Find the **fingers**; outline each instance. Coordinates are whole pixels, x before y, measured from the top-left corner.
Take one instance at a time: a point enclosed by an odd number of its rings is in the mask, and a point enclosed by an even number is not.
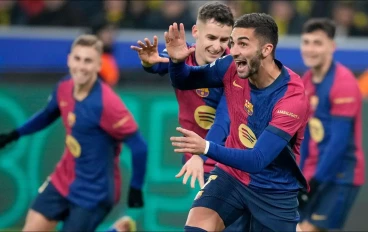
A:
[[[196,154],[198,153],[195,149],[191,148],[178,148],[173,150],[175,151],[173,152],[178,153],[191,153]]]
[[[160,57],[159,60],[159,62],[164,63],[168,63],[170,61],[169,58],[164,57]]]
[[[144,40],[146,44],[147,47],[153,47],[153,46],[148,38],[145,38]]]
[[[189,50],[189,54],[193,53],[194,51],[195,53],[195,47],[190,47]]]
[[[195,173],[192,173],[191,182],[191,188],[195,188],[195,183],[197,179],[197,173],[193,172]]]
[[[185,185],[187,182],[187,181],[191,175],[191,173],[190,172],[186,172],[183,179],[182,183]]]
[[[135,46],[130,46],[131,49],[138,52],[142,51],[143,49],[139,47]]]
[[[158,46],[158,38],[159,37],[155,36],[153,38],[153,46],[156,47]]]
[[[179,173],[174,177],[178,178],[181,177],[186,171],[186,166],[184,165],[181,169]]]
[[[180,35],[179,33],[180,38],[182,38],[185,42],[186,40],[185,33],[184,24],[182,23],[180,23]]]
[[[142,41],[138,40],[137,43],[141,48],[147,48],[147,47]]]
[[[177,127],[176,130],[181,133],[185,136],[189,137],[189,136],[193,135],[193,132],[189,130],[183,129],[185,128]]]
[[[202,189],[205,183],[204,180],[204,174],[205,173],[201,172],[198,174],[198,179],[201,190]]]
[[[177,23],[173,23],[172,28],[173,38],[178,39],[180,39],[180,35]]]

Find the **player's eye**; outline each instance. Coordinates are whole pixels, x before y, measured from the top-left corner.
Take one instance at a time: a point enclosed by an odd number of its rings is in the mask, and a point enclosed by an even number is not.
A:
[[[230,40],[229,45],[230,48],[234,46],[234,42],[232,40],[231,42]]]
[[[222,44],[223,43],[226,43],[230,40],[227,38],[223,39],[221,39]]]
[[[241,42],[238,44],[242,47],[248,46],[247,45],[247,44],[243,42]]]

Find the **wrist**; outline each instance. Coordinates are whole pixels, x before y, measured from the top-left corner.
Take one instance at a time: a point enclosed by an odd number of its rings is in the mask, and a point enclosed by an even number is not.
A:
[[[141,61],[141,65],[146,68],[148,68],[153,66],[154,65],[147,62]]]
[[[210,145],[209,141],[205,140],[205,149],[203,153],[205,155],[208,153]]]
[[[10,139],[13,141],[14,140],[18,140],[18,139],[20,136],[19,132],[16,130],[11,131],[9,134],[8,133]]]
[[[182,60],[170,58],[171,62],[175,64],[183,63],[185,60],[186,59]]]

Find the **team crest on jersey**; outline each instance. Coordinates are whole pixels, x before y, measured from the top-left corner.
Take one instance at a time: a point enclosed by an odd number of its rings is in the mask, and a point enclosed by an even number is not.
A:
[[[256,135],[254,133],[247,125],[243,124],[241,124],[238,129],[238,135],[241,142],[245,147],[249,148],[253,148],[255,145],[257,141]]]
[[[207,97],[209,94],[209,89],[207,88],[203,88],[199,89],[196,89],[197,96],[198,95],[201,97]]]
[[[215,109],[211,107],[206,105],[201,105],[203,106],[200,106],[195,110],[194,115],[195,120],[200,127],[207,130],[210,129],[214,122],[216,110]]]
[[[75,138],[71,135],[67,135],[66,138],[66,145],[71,154],[76,158],[79,158],[81,154],[81,146],[77,140],[76,138]]]
[[[74,125],[76,121],[76,117],[74,113],[73,112],[69,112],[67,118],[68,124],[70,127],[74,127],[72,126]]]
[[[247,100],[246,99],[244,106],[245,111],[246,111],[249,116],[253,115],[253,104],[251,103]]]
[[[310,97],[310,105],[313,110],[315,110],[317,107],[319,102],[319,98],[316,96],[314,95]]]
[[[324,138],[324,128],[322,123],[321,120],[315,117],[313,117],[309,120],[308,127],[309,125],[310,135],[313,141],[317,142],[315,143],[320,143]]]

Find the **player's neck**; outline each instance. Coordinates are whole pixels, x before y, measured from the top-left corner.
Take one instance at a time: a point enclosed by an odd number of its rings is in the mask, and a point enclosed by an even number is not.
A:
[[[91,80],[86,83],[82,85],[75,85],[74,87],[73,94],[74,98],[78,101],[82,101],[83,100],[88,96],[90,91],[94,85],[97,79],[97,75],[95,78],[91,78]]]
[[[195,52],[195,60],[198,66],[206,65],[207,64],[204,60],[204,59],[201,58],[198,52]]]
[[[312,75],[313,73],[312,79],[313,83],[317,83],[315,84],[321,83],[324,79],[331,65],[332,61],[332,57],[328,59],[327,59],[323,64],[317,67],[311,69]]]
[[[257,74],[252,75],[249,79],[250,82],[259,89],[261,89],[265,88],[269,86],[277,79],[281,72],[281,71],[274,61],[275,60],[269,61],[263,60],[260,66]]]

